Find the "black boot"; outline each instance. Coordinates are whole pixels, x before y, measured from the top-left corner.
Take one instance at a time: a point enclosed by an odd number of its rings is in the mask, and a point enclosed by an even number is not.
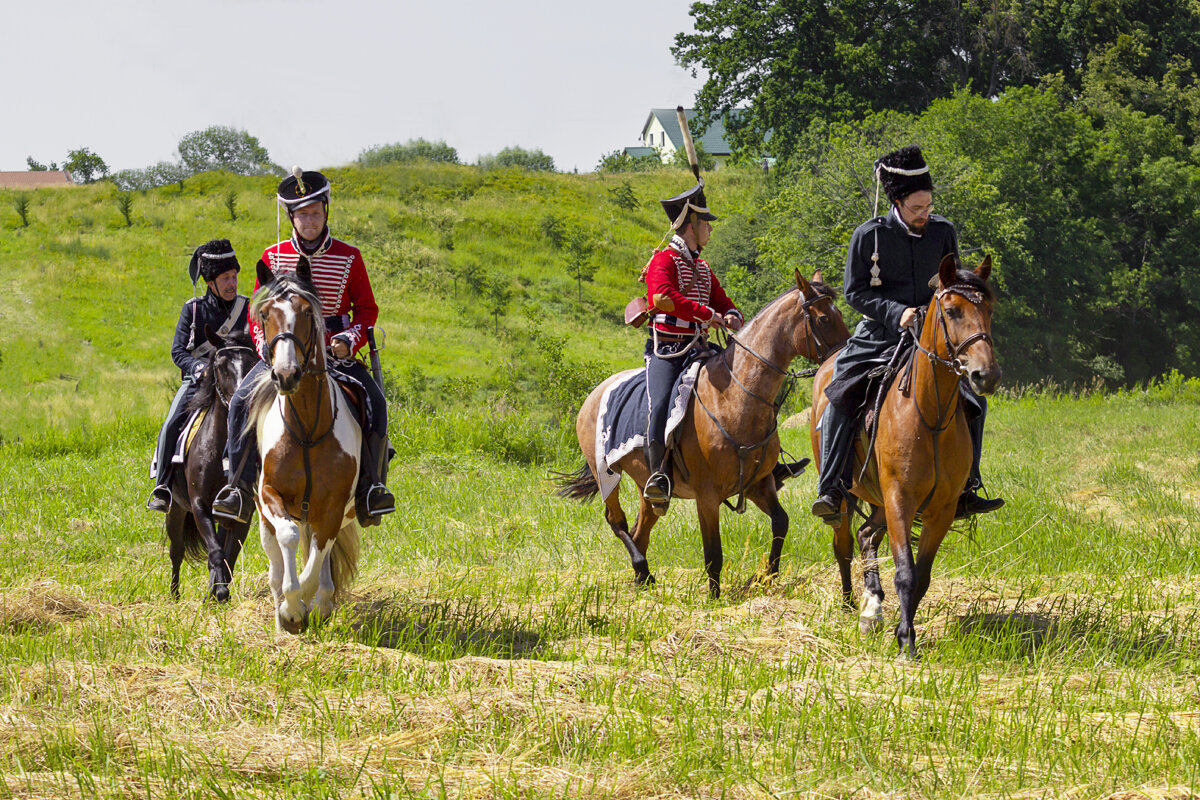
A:
[[[846,493],[846,487],[852,479],[853,460],[850,456],[855,422],[832,403],[828,403],[823,413],[820,425],[821,462],[817,488],[818,496],[811,508],[811,512],[828,524],[836,526],[841,520],[843,503]]]
[[[651,473],[644,487],[643,494],[644,498],[650,502],[657,514],[663,515],[668,508],[672,492],[671,468],[665,445],[658,441],[650,441],[645,447],[644,454]]]
[[[213,501],[212,512],[214,516],[232,523],[248,523],[255,509],[253,501],[253,489],[249,486],[234,484],[229,484],[219,490]]]
[[[364,434],[362,446],[360,474],[356,496],[356,510],[359,523],[364,527],[379,525],[381,516],[395,512],[395,498],[385,485],[390,451],[386,437],[368,431]]]
[[[978,495],[975,490],[968,489],[960,496],[956,509],[955,520],[964,519],[979,514],[987,513],[997,510],[1005,505],[1004,498],[985,498]]]
[[[165,513],[169,510],[172,500],[172,495],[170,489],[164,484],[155,486],[146,504],[147,510],[156,511]]]

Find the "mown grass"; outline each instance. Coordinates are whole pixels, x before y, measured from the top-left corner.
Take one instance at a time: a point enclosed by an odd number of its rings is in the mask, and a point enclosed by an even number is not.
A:
[[[693,508],[679,502],[653,532],[649,559],[659,582],[651,591],[634,589],[627,557],[602,520],[600,507],[555,499],[548,473],[579,466],[571,426],[550,413],[538,350],[520,341],[524,315],[509,314],[498,338],[482,324],[452,327],[451,289],[432,267],[383,257],[425,247],[445,264],[467,249],[508,254],[528,296],[547,307],[542,330],[570,341],[569,357],[622,367],[637,360],[638,342],[606,319],[625,300],[624,276],[597,277],[595,309],[573,306],[570,280],[536,268],[540,244],[521,257],[522,230],[534,241],[542,207],[602,204],[596,176],[523,176],[421,166],[341,175],[345,211],[394,276],[376,283],[395,333],[385,359],[394,391],[390,430],[398,451],[390,483],[404,509],[366,534],[359,581],[330,624],[295,638],[274,633],[261,547],[248,543],[226,609],[203,602],[205,571],[185,567],[182,601],[167,599],[168,564],[159,519],[143,511],[146,463],[171,384],[165,357],[187,243],[207,239],[222,208],[198,185],[138,197],[131,230],[96,189],[35,203],[29,228],[0,230],[0,273],[17,289],[0,303],[0,538],[8,555],[0,566],[0,794],[19,797],[984,797],[1194,797],[1200,753],[1200,589],[1197,579],[1200,506],[1200,384],[1175,377],[1151,388],[1115,394],[1028,391],[993,400],[984,473],[1006,509],[948,536],[917,619],[924,661],[897,664],[891,634],[860,636],[855,615],[843,610],[827,532],[806,513],[814,476],[791,481],[781,497],[793,519],[780,577],[768,586],[754,582],[770,540],[765,516],[723,512],[726,595],[708,599]],[[450,209],[493,233],[443,251],[425,221]],[[248,235],[261,236],[270,206],[242,189]],[[79,234],[45,221],[51,208],[66,220],[93,219]],[[785,428],[786,448],[803,456],[808,432]],[[889,562],[883,563],[888,620],[896,617]],[[147,304],[125,312],[124,289]],[[452,398],[435,394],[467,375]],[[186,215],[212,218],[187,228]]]

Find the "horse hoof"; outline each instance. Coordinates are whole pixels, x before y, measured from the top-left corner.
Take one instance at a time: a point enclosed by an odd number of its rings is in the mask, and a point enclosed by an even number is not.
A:
[[[294,621],[287,618],[282,611],[277,611],[276,618],[277,629],[281,632],[297,635],[303,632],[305,627],[306,617],[302,616],[297,620]]]
[[[644,573],[639,573],[635,574],[635,584],[641,588],[647,588],[655,585],[656,580],[652,574],[648,572]]]
[[[211,593],[212,598],[217,602],[221,604],[225,604],[229,602],[230,598],[230,593],[227,585],[222,584],[214,587]]]
[[[860,616],[859,621],[859,630],[862,635],[868,635],[879,629],[882,625],[882,617],[870,617]]]

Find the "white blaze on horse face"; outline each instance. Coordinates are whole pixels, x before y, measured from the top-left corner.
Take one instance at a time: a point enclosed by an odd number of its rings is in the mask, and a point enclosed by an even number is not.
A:
[[[278,370],[297,370],[300,366],[298,362],[299,355],[296,341],[290,337],[277,341],[273,355],[273,367]],[[296,322],[297,314],[295,307],[291,304],[280,303],[276,306],[284,321],[279,330],[296,332],[297,328]]]

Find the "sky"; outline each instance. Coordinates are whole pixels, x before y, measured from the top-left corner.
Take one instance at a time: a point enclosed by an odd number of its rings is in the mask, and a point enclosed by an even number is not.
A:
[[[604,153],[635,144],[650,108],[690,104],[704,80],[677,66],[669,51],[676,33],[691,29],[690,0],[506,0],[446,0],[442,2],[318,0],[3,0],[5,43],[0,52],[0,171],[25,170],[27,155],[44,163],[65,161],[67,151],[85,146],[102,157],[113,171],[173,160],[177,143],[185,134],[214,125],[233,126],[255,135],[278,164],[309,169],[350,163],[367,147],[419,138],[447,141],[465,163],[512,145],[542,149],[562,171],[591,171]]]

